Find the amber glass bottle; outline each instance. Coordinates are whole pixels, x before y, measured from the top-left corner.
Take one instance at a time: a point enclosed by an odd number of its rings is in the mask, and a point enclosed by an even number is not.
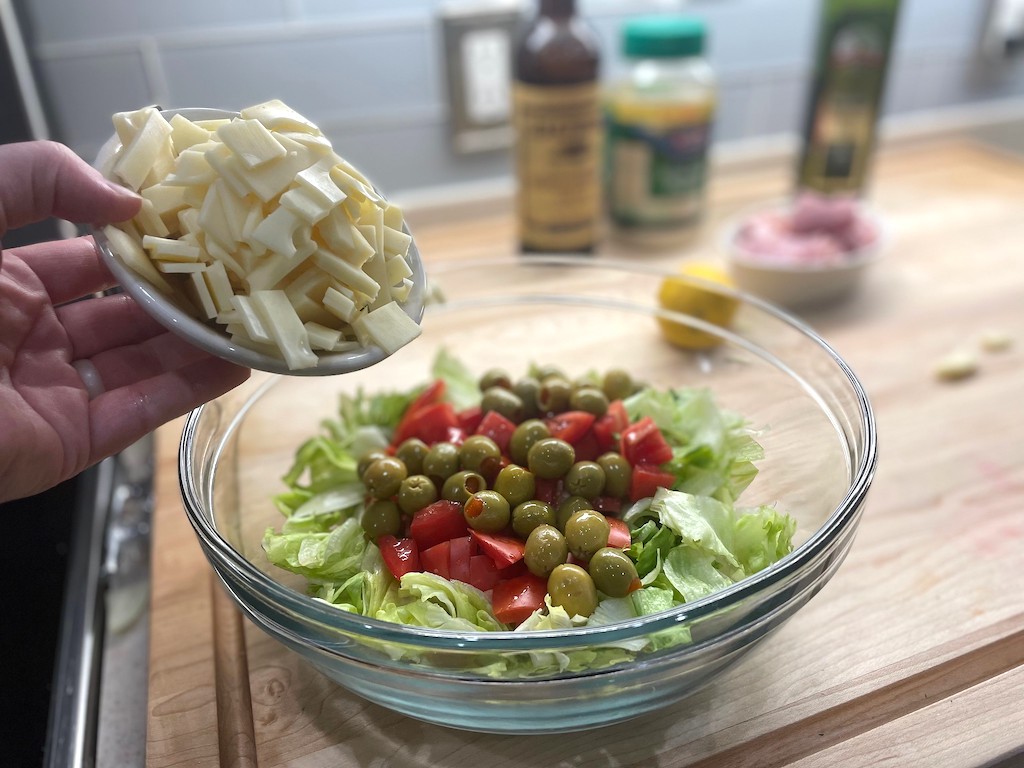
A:
[[[538,12],[519,38],[515,52],[514,117],[516,133],[516,158],[518,231],[521,249],[527,252],[590,252],[596,246],[601,203],[600,171],[601,121],[598,76],[600,53],[596,36],[577,14],[575,0],[540,0]]]

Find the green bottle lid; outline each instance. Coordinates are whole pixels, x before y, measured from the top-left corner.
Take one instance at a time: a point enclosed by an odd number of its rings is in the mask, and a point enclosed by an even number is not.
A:
[[[637,58],[673,58],[699,56],[703,53],[706,31],[704,22],[700,19],[692,17],[669,15],[641,17],[628,20],[623,27],[623,51],[625,56]]]

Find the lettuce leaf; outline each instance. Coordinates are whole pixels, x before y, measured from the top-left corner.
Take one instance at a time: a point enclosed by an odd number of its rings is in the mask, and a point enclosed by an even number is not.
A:
[[[305,577],[315,584],[344,581],[359,572],[367,543],[361,525],[354,517],[350,517],[339,525],[328,531],[285,533],[278,534],[271,527],[266,530],[263,540],[263,547],[271,563]]]
[[[435,379],[442,379],[445,383],[445,398],[458,410],[479,404],[481,397],[478,379],[459,359],[454,356],[445,348],[441,348],[436,355],[432,368],[432,374]]]

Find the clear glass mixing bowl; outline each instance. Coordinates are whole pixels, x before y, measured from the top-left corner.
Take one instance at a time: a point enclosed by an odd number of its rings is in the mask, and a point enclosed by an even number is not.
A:
[[[425,312],[422,337],[378,365],[339,377],[306,378],[257,374],[245,386],[189,414],[182,436],[179,469],[185,510],[208,560],[246,617],[344,687],[374,702],[422,720],[481,732],[536,733],[584,729],[635,717],[688,696],[730,666],[813,597],[838,569],[853,541],[878,456],[872,410],[859,381],[842,359],[806,326],[759,301],[707,283],[701,286],[740,303],[728,331],[693,317],[657,309],[656,295],[663,273],[602,259],[540,258],[457,263],[430,272],[434,299]],[[428,380],[431,362],[443,346],[480,373],[492,366],[523,373],[531,362],[560,364],[571,375],[623,366],[651,385],[709,387],[719,405],[746,416],[765,451],[759,474],[740,500],[745,507],[772,502],[793,515],[798,524],[794,551],[773,565],[727,589],[670,611],[614,625],[557,633],[458,633],[397,625],[339,611],[306,595],[303,580],[270,565],[260,544],[265,530],[283,520],[270,498],[286,488],[281,481],[301,443],[320,429],[321,420],[335,416],[340,392],[405,389]],[[629,660],[580,672],[530,675],[531,661],[552,659],[545,654],[573,654],[613,643],[633,648]],[[691,352],[668,344],[658,328],[659,316],[716,335],[720,344]]]

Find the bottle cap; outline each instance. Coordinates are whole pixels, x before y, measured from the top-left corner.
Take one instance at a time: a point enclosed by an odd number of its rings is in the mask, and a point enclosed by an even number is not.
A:
[[[703,54],[706,31],[703,20],[692,17],[668,15],[633,18],[627,21],[623,29],[623,49],[625,56],[637,58],[671,58],[697,56]]]

